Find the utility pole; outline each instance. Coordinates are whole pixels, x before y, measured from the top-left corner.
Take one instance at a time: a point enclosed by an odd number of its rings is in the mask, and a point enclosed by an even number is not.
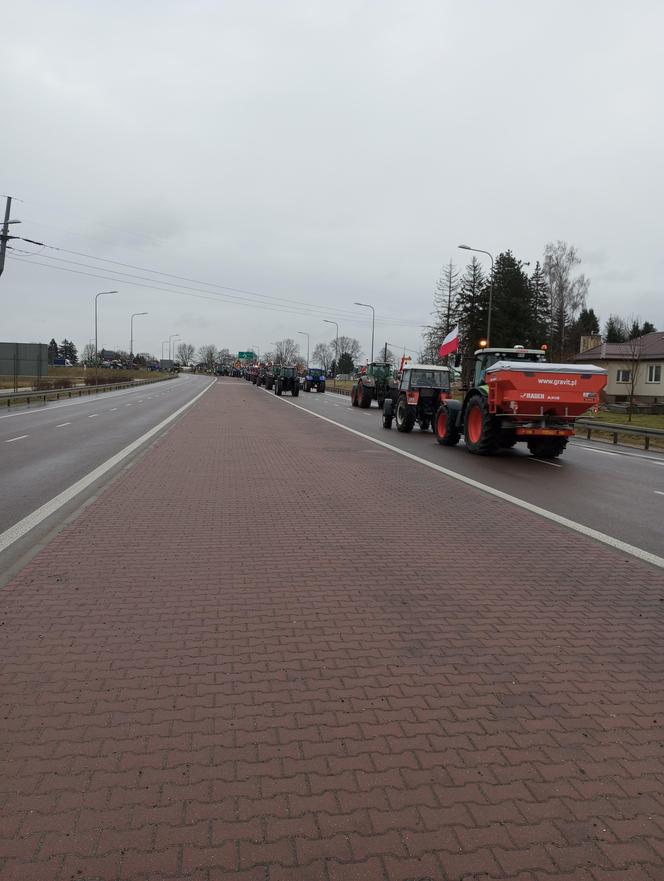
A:
[[[7,195],[4,220],[0,237],[0,276],[4,269],[5,257],[7,246],[7,242],[9,238],[9,229],[12,197]]]

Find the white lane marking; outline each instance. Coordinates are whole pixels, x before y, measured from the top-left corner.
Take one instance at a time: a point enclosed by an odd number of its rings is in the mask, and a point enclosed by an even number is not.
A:
[[[139,398],[138,403],[142,403],[144,400],[145,399],[140,399]]]
[[[89,418],[93,418],[99,415],[100,414],[95,413],[94,414],[90,414],[86,417]]]
[[[62,423],[55,426],[56,428],[60,428],[68,426],[72,423],[70,422],[64,422],[66,423]]]
[[[116,407],[114,407],[110,409],[111,412],[116,411],[117,411],[118,408]]]
[[[531,457],[525,457],[528,461],[537,462],[541,464],[547,465],[559,468],[563,466],[560,464],[530,456]]]
[[[663,495],[664,497],[664,491],[656,491],[658,490],[654,491],[656,494]]]
[[[664,558],[563,516],[476,480],[424,459],[403,449],[396,447],[306,408],[282,397],[281,402],[295,407],[313,417],[324,421],[374,444],[387,449],[410,460],[443,474],[451,478],[558,524],[660,568],[664,569]]]
[[[79,480],[9,528],[0,534],[0,553],[6,549],[82,492],[97,480],[129,456],[173,421],[197,401],[209,390],[216,380],[213,380],[190,400],[148,431]]]
[[[635,458],[658,464],[664,464],[664,459],[659,459],[652,456],[645,455],[623,451],[613,451],[598,449],[574,442],[572,442],[569,446],[603,455],[614,456],[623,456],[629,458]]]
[[[129,403],[125,404],[126,407],[131,406],[134,404],[132,403]]]
[[[19,440],[29,437],[29,435],[25,434],[20,436],[19,436],[6,440],[5,439],[5,443],[12,443]]]

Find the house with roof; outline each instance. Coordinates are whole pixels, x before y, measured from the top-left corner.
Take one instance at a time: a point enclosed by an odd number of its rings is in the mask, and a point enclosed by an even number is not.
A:
[[[618,403],[628,401],[633,386],[635,402],[648,405],[664,404],[664,332],[656,331],[623,343],[613,343],[588,341],[596,344],[585,348],[582,340],[582,351],[574,357],[575,362],[592,363],[607,369],[608,379],[604,392],[607,402]]]

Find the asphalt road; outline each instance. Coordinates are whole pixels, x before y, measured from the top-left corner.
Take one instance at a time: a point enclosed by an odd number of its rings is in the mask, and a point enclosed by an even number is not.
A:
[[[0,415],[0,486],[2,501],[0,508],[0,534],[80,479],[184,405],[210,383],[209,378],[182,375],[173,380],[115,392],[107,392],[78,399],[56,401]]]
[[[383,429],[379,411],[375,404],[368,410],[352,407],[349,397],[328,393],[300,393],[293,403],[449,469],[657,555],[664,556],[664,454],[648,453],[604,446],[598,442],[571,441],[562,457],[551,462],[532,457],[523,443],[494,457],[485,458],[468,454],[462,440],[457,447],[445,448],[439,445],[431,431],[421,432],[417,427],[409,434]]]

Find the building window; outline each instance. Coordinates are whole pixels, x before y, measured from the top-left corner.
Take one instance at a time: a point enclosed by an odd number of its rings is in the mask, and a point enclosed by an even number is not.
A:
[[[648,365],[647,382],[650,383],[661,383],[661,365]]]
[[[617,369],[617,376],[616,381],[619,383],[629,383],[631,380],[631,370],[627,369]]]

